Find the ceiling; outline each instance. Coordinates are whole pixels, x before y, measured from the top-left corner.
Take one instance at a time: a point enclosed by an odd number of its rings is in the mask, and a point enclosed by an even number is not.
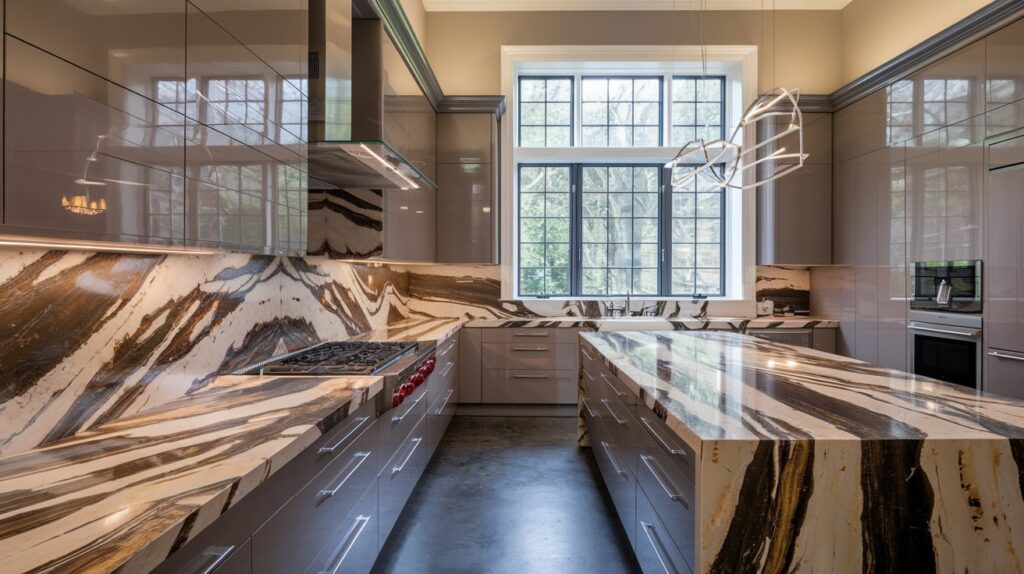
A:
[[[422,0],[426,11],[441,12],[529,11],[622,11],[645,10],[649,11],[668,10],[769,10],[773,8],[781,10],[840,10],[853,0]]]

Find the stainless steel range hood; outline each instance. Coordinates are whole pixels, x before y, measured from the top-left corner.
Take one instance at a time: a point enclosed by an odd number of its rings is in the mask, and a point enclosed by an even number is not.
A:
[[[426,145],[417,130],[418,116],[433,118],[434,111],[413,78],[400,55],[384,32],[380,21],[365,4],[360,4],[353,20],[353,0],[311,0],[310,5],[310,35],[309,174],[321,187],[340,189],[416,190],[435,191],[433,141]]]

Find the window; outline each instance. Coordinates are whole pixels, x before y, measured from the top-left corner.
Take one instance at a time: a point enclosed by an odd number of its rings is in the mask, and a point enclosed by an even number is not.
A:
[[[620,297],[628,294],[659,297],[725,296],[726,292],[726,242],[727,192],[699,180],[685,189],[670,189],[671,172],[663,166],[680,146],[701,137],[707,141],[725,138],[727,76],[701,76],[666,73],[638,75],[591,74],[525,75],[517,77],[518,148],[514,177],[517,189],[517,295],[528,297]],[[599,66],[584,65],[583,69],[601,71]]]
[[[910,80],[900,80],[887,87],[887,142],[892,143],[904,142],[914,136],[914,82]]]
[[[660,77],[648,78],[583,77],[581,81],[582,119],[582,135],[581,146],[586,147],[653,147],[661,145],[662,86]]]
[[[286,134],[282,134],[283,143],[297,143],[289,140],[296,139],[304,142],[308,140],[308,117],[304,94],[308,92],[308,80],[304,78],[289,78],[280,82],[281,93],[280,100],[279,124]]]
[[[680,147],[699,138],[709,142],[725,138],[724,122],[725,88],[725,77],[675,76],[672,81],[672,145]]]
[[[207,84],[207,94],[206,125],[243,125],[249,127],[258,133],[264,133],[264,120],[266,113],[266,82],[261,79],[229,78],[231,79],[210,79]]]
[[[573,78],[555,77],[520,77],[519,82],[519,139],[521,147],[560,147],[571,146],[573,142]]]

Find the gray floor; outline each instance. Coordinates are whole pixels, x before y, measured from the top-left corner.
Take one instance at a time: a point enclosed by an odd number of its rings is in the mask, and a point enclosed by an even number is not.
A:
[[[490,417],[454,417],[444,439],[398,521],[375,566],[374,573],[503,573],[555,572],[616,573],[640,571],[589,452],[576,446],[576,418]]]

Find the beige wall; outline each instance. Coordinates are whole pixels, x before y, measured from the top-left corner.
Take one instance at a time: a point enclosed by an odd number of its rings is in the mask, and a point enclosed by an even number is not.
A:
[[[428,57],[444,91],[451,95],[500,94],[500,47],[506,45],[698,45],[701,41],[694,12],[633,11],[629,12],[429,12],[426,16],[429,35],[425,44]],[[770,13],[729,11],[706,13],[703,17],[704,43],[724,45],[763,45],[760,56],[760,83],[763,90],[782,85],[811,94],[829,93],[840,86],[841,32],[841,15],[839,11],[782,11],[778,13],[777,79],[772,72],[772,26]]]
[[[857,78],[988,4],[988,0],[854,0],[842,10],[842,84]]]
[[[426,40],[428,36],[427,25],[427,15],[422,0],[401,0],[401,5],[421,45],[425,50]]]

